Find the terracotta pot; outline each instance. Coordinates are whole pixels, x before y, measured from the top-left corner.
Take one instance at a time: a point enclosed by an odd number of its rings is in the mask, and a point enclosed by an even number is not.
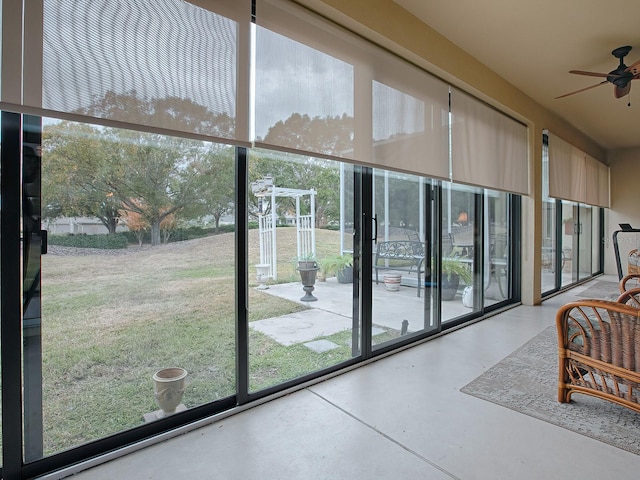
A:
[[[383,277],[384,283],[386,290],[391,291],[399,291],[401,280],[401,274],[385,273]]]

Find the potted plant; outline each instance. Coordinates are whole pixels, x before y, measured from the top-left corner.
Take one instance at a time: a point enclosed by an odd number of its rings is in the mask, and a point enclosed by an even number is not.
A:
[[[336,255],[323,258],[320,262],[321,267],[324,272],[325,276],[335,275],[339,283],[353,283],[353,258],[351,254],[343,254],[341,255]]]
[[[303,301],[315,301],[318,299],[311,294],[314,289],[314,287],[318,270],[318,263],[315,258],[315,255],[311,254],[303,257],[298,257],[297,261],[298,265],[297,270],[300,272],[301,280],[305,294],[300,300]]]
[[[442,288],[441,292],[443,301],[449,301],[454,299],[458,289],[461,278],[466,284],[472,284],[472,275],[466,263],[455,258],[447,257],[443,257],[441,263],[442,267]]]

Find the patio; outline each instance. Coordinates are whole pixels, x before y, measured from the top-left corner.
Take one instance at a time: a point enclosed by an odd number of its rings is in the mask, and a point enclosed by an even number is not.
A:
[[[335,278],[330,278],[323,282],[316,282],[313,294],[318,300],[311,302],[303,302],[299,299],[304,295],[301,283],[297,282],[271,285],[262,292],[308,306],[308,310],[288,315],[255,321],[250,324],[252,328],[269,336],[284,346],[309,342],[319,338],[352,328],[353,296],[353,284],[339,284]],[[373,283],[373,300],[374,336],[390,330],[401,331],[403,320],[409,320],[409,332],[413,331],[411,324],[424,325],[425,296],[417,297],[415,287],[401,285],[399,291],[388,291],[382,282],[378,284]],[[463,306],[460,298],[442,303],[443,319],[449,319],[469,313],[471,309]]]

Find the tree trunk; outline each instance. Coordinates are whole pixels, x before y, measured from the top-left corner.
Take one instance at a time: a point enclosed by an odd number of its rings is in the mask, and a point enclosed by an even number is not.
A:
[[[108,220],[108,224],[107,226],[109,235],[110,234],[115,234],[116,232],[117,222],[117,218],[113,217]]]
[[[151,245],[153,246],[157,246],[161,244],[160,225],[160,220],[154,220],[151,224]]]

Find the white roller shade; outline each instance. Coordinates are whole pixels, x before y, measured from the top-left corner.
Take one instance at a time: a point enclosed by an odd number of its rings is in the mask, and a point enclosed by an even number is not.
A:
[[[608,166],[598,162],[598,176],[599,180],[598,185],[599,189],[599,193],[597,206],[608,208],[610,207],[610,170]]]
[[[585,155],[585,192],[584,203],[591,205],[599,205],[600,186],[599,179],[599,163],[596,159],[588,155]]]
[[[449,180],[449,172],[448,137],[449,133],[448,96],[448,85],[405,62],[383,52],[379,52],[378,62],[373,73],[372,106],[372,130],[373,161],[377,165]]]
[[[315,154],[434,177],[448,178],[448,86],[440,80],[352,34],[289,2],[270,0],[258,3],[257,12],[255,103],[255,124],[256,146]]]
[[[249,50],[250,2],[230,0],[209,1],[199,0],[198,5],[178,0],[165,0],[150,2],[146,0],[95,0],[82,2],[63,0],[43,0],[42,34],[41,95],[32,88],[26,89],[24,102],[26,106],[64,113],[173,131],[187,132],[239,144],[248,144]],[[26,35],[38,33],[26,11]],[[26,2],[27,9],[34,8],[40,2]],[[26,68],[33,73],[39,69],[33,64]]]
[[[549,196],[555,198],[583,203],[595,206],[609,207],[609,168],[594,158],[555,135],[549,133],[548,137],[549,157]]]
[[[259,2],[256,13],[257,19],[255,57],[255,146],[284,149],[296,152],[320,154],[338,158],[354,158],[354,64],[340,55],[340,47],[335,36],[326,31],[327,22],[307,22],[293,13],[304,14],[301,9],[294,9],[294,13],[276,7],[269,2]]]
[[[452,181],[459,182],[525,195],[529,194],[528,169],[528,150],[527,127],[467,94],[452,88],[451,99],[452,125]]]

